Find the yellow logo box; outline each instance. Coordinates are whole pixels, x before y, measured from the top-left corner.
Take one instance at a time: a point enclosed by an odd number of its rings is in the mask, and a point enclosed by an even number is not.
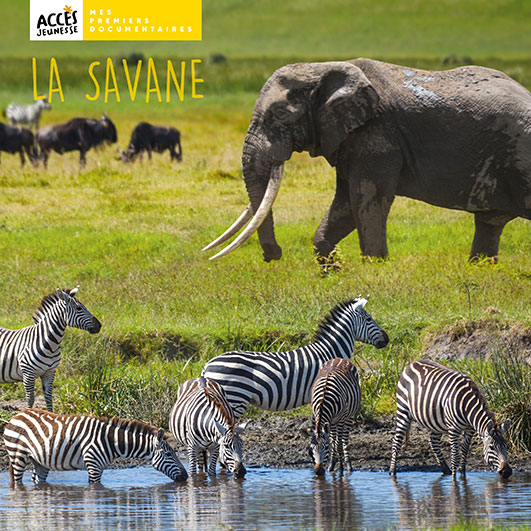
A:
[[[83,41],[173,41],[197,41],[202,39],[202,5],[201,0],[168,0],[156,2],[151,2],[144,0],[105,0],[101,2],[89,0],[83,0]]]

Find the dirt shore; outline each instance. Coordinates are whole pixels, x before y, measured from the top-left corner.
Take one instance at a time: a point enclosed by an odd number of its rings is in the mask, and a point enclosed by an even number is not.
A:
[[[311,467],[311,461],[308,450],[309,443],[307,437],[302,434],[301,430],[310,426],[310,420],[306,417],[263,413],[250,420],[243,436],[244,448],[244,461],[247,468],[259,467],[284,468],[302,468]],[[394,428],[394,419],[390,415],[367,422],[357,424],[351,434],[349,445],[353,466],[357,469],[376,471],[388,471]],[[421,470],[439,471],[429,445],[429,432],[413,423],[411,430],[408,447],[402,453],[398,462],[398,471]],[[482,458],[482,445],[478,438],[474,438],[468,461],[468,470],[487,470]],[[509,463],[515,472],[531,472],[531,454],[517,455],[509,453]],[[7,470],[8,460],[3,441],[0,442],[0,469]],[[119,460],[113,463],[113,468],[136,466],[140,463],[136,460]],[[0,407],[14,413],[19,403],[0,404]],[[443,436],[443,452],[449,462],[449,447]],[[186,461],[183,449],[178,448],[179,454]]]

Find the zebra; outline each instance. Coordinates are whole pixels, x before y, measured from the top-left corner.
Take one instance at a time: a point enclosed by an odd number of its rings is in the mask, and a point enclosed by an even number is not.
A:
[[[32,407],[34,403],[35,381],[37,377],[41,378],[46,407],[49,411],[53,410],[52,390],[55,373],[60,361],[61,342],[64,336],[66,327],[69,326],[88,331],[92,334],[100,332],[101,324],[87,309],[84,305],[75,298],[78,288],[70,289],[59,289],[43,298],[33,317],[34,324],[20,329],[12,330],[0,327],[0,383],[23,382],[28,407]]]
[[[385,331],[376,324],[372,317],[363,309],[368,299],[359,297],[338,304],[321,323],[313,342],[299,349],[283,352],[262,352],[230,351],[213,358],[203,367],[202,376],[216,380],[223,388],[238,420],[250,403],[261,409],[273,411],[283,411],[301,406],[310,402],[312,386],[322,365],[328,360],[339,357],[350,360],[356,340],[382,348],[388,344],[389,339]]]
[[[221,465],[226,467],[237,478],[243,477],[246,471],[242,463],[242,443],[240,435],[247,425],[237,426],[232,409],[221,386],[216,382],[207,378],[200,377],[185,382],[179,388],[176,401],[170,413],[169,422],[169,430],[179,443],[186,446],[189,459],[189,471],[191,476],[197,475],[198,461],[206,467],[206,451],[210,453],[208,468],[208,475],[216,475],[216,464],[219,456]]]
[[[477,433],[483,442],[483,454],[485,463],[496,468],[501,476],[507,478],[513,473],[507,461],[507,444],[502,434],[509,428],[510,420],[498,427],[494,415],[490,412],[485,399],[476,385],[469,377],[434,361],[421,360],[413,362],[405,368],[398,382],[396,395],[397,407],[396,428],[392,448],[392,454],[389,473],[396,476],[396,463],[405,436],[406,444],[411,421],[415,420],[422,426],[430,430],[430,444],[443,473],[455,476],[460,464],[460,471],[465,474],[467,457],[473,433]],[[445,463],[440,447],[442,433],[448,433],[451,447],[451,468]],[[460,437],[463,433],[460,456]]]
[[[142,422],[115,417],[111,418],[82,415],[61,415],[36,409],[27,409],[14,416],[6,426],[4,432],[4,441],[9,457],[9,473],[11,486],[22,483],[24,471],[30,463],[35,467],[32,476],[33,483],[45,482],[50,470],[87,470],[89,483],[100,483],[104,469],[115,459],[121,457],[151,459],[152,466],[175,481],[183,481],[187,479],[187,473],[173,449],[164,439],[164,428],[157,429]]]
[[[35,124],[35,130],[38,131],[41,114],[43,110],[51,110],[51,107],[46,98],[38,100],[32,104],[26,105],[11,103],[4,109],[3,113],[4,117],[8,118],[11,125],[20,124],[27,124],[31,130]]]
[[[311,401],[312,409],[312,429],[302,432],[311,437],[310,448],[310,454],[315,464],[314,469],[316,475],[324,475],[324,469],[330,457],[329,471],[333,471],[338,460],[339,470],[343,471],[343,462],[349,472],[353,471],[348,450],[348,440],[350,432],[354,424],[354,418],[360,406],[361,400],[361,391],[357,369],[348,360],[341,358],[336,358],[326,362],[322,367],[313,385]]]

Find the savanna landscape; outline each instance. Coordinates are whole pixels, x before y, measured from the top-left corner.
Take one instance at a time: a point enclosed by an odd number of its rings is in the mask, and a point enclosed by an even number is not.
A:
[[[531,43],[527,25],[531,8],[519,1],[415,2],[359,2],[354,13],[350,2],[283,2],[271,0],[250,6],[233,0],[204,2],[204,41],[199,43],[75,43],[66,49],[62,43],[35,44],[25,41],[25,6],[4,2],[3,11],[8,21],[0,47],[0,106],[32,100],[31,56],[37,57],[40,94],[46,90],[50,56],[57,59],[66,101],[62,104],[54,93],[51,111],[43,113],[42,126],[81,116],[97,118],[107,112],[117,127],[118,143],[87,153],[87,166],[79,170],[77,154],[51,155],[47,171],[41,165],[20,167],[19,157],[3,154],[0,170],[0,326],[14,329],[29,325],[42,296],[59,287],[80,286],[79,298],[103,325],[97,337],[70,328],[67,332],[54,389],[55,411],[129,417],[168,428],[168,414],[180,383],[199,375],[206,360],[229,349],[282,351],[310,343],[319,323],[335,304],[358,295],[371,295],[366,309],[390,336],[389,346],[381,351],[364,344],[352,359],[360,370],[363,398],[358,427],[350,443],[365,445],[355,466],[385,470],[392,436],[396,381],[408,362],[430,356],[472,376],[501,420],[511,416],[510,455],[516,469],[531,470],[531,225],[524,219],[511,220],[502,234],[498,264],[486,259],[473,264],[466,262],[473,236],[473,215],[404,198],[395,199],[388,222],[389,260],[362,258],[356,232],[341,241],[337,249],[338,269],[325,274],[313,256],[312,235],[334,196],[335,172],[323,159],[295,153],[285,167],[284,180],[274,208],[277,237],[285,252],[281,260],[265,264],[256,236],[230,256],[212,262],[201,249],[231,224],[248,202],[241,171],[241,147],[259,89],[275,69],[290,62],[346,59],[365,56],[422,69],[445,69],[470,63],[499,69],[531,89]],[[310,408],[268,415],[251,408],[246,450],[252,463],[276,466],[310,466],[305,444],[297,430],[309,423]],[[165,62],[202,59],[196,67],[201,98],[192,98],[188,76],[183,102],[173,93],[171,103],[145,102],[146,80],[142,71],[137,99],[130,102],[120,59],[154,58],[161,87],[166,87]],[[182,134],[183,162],[171,162],[168,153],[126,165],[118,159],[117,147],[125,150],[133,127],[140,121],[176,126]],[[114,62],[122,100],[89,102],[83,95],[94,90],[86,71],[91,61],[105,61],[110,56]],[[4,424],[24,402],[23,384],[0,385],[1,419]],[[421,432],[405,465],[415,468],[436,464],[429,452],[427,432]],[[480,445],[475,442],[472,468],[481,467]],[[266,429],[270,445],[261,436]]]

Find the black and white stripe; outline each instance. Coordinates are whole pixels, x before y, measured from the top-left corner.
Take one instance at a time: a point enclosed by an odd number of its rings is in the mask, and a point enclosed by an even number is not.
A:
[[[44,297],[41,302],[33,317],[34,325],[15,330],[0,328],[0,383],[6,383],[23,381],[28,407],[33,407],[34,401],[35,379],[41,378],[47,409],[51,412],[53,407],[52,398],[53,383],[56,369],[60,361],[60,347],[67,325],[94,333],[99,332],[102,324],[88,311],[84,305],[75,298],[78,288],[71,289],[59,290]]]
[[[409,429],[412,420],[416,420],[420,425],[429,429],[431,446],[444,474],[456,474],[459,468],[465,474],[467,456],[472,436],[475,432],[483,441],[484,459],[487,464],[496,468],[503,477],[509,477],[512,472],[507,462],[507,444],[503,436],[504,431],[508,428],[509,420],[499,428],[493,415],[489,410],[484,398],[474,382],[467,376],[433,361],[415,361],[404,369],[397,386],[397,424],[393,442],[390,469],[390,474],[395,475],[397,457]],[[440,447],[442,433],[449,434],[451,449],[451,468],[445,463]],[[460,449],[460,438],[462,433],[463,438]]]
[[[3,112],[4,116],[9,120],[11,125],[20,124],[27,124],[32,129],[34,125],[37,131],[39,127],[40,118],[43,110],[50,110],[51,106],[46,99],[41,99],[29,105],[24,105],[12,103],[5,108]]]
[[[350,360],[355,341],[360,341],[382,348],[388,344],[389,338],[383,329],[379,327],[363,308],[368,300],[361,298],[357,298],[337,305],[321,324],[313,343],[298,349],[285,352],[256,352],[234,351],[225,353],[210,360],[205,366],[202,372],[203,376],[213,379],[221,384],[237,418],[243,414],[249,404],[265,410],[282,411],[298,407],[310,402],[312,386],[322,365],[327,361],[338,357]]]
[[[189,460],[189,470],[191,477],[197,474],[198,464],[206,466],[206,452],[210,454],[208,469],[208,475],[215,475],[218,455],[222,466],[226,467],[237,478],[243,477],[246,471],[242,462],[242,442],[239,435],[245,427],[236,425],[232,409],[220,385],[214,381],[206,378],[201,377],[184,382],[179,388],[176,401],[170,413],[169,424],[170,431],[178,442],[187,448]]]
[[[36,483],[45,482],[50,470],[64,470],[87,469],[90,483],[100,482],[103,471],[115,458],[122,457],[150,459],[154,468],[176,481],[184,481],[187,477],[186,472],[173,450],[164,439],[164,430],[154,428],[141,422],[116,418],[112,419],[82,415],[60,415],[35,409],[28,409],[15,415],[7,425],[4,432],[4,442],[9,456],[10,464],[9,469],[11,485],[22,482],[24,471],[30,463],[34,466],[32,480]]]
[[[324,470],[330,458],[328,470],[333,471],[337,463],[342,472],[344,464],[348,471],[352,471],[348,446],[348,438],[361,402],[361,391],[358,372],[351,362],[342,358],[336,358],[326,362],[322,367],[312,388],[312,428],[309,433],[311,437],[310,448],[310,454],[314,461],[316,475],[324,475]]]

